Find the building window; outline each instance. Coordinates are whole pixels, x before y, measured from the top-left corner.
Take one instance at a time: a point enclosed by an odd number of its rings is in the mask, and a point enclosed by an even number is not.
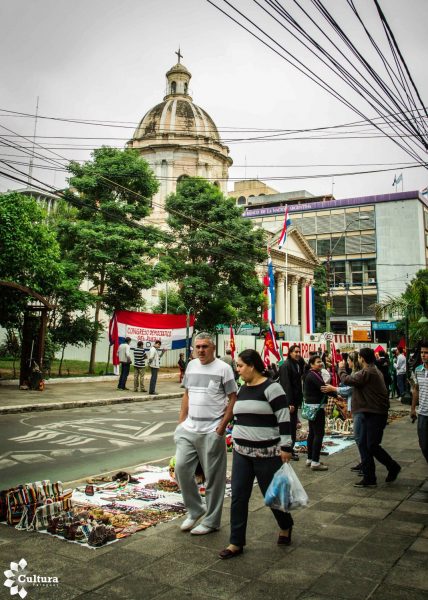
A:
[[[344,287],[346,283],[346,274],[345,261],[335,261],[331,263],[331,268],[330,279],[332,287]]]
[[[344,255],[345,253],[345,238],[346,237],[343,236],[339,237],[332,237],[331,240],[331,251],[333,255]]]
[[[185,179],[189,177],[187,174],[184,174],[180,175],[177,179],[177,183],[179,183],[183,181]]]
[[[317,242],[317,252],[318,256],[327,256],[330,252],[330,238],[326,238],[328,239],[318,239]]]
[[[184,84],[184,93],[187,94],[188,92],[188,84],[186,81]]]
[[[245,205],[246,203],[246,198],[244,196],[240,196],[237,200],[237,204],[240,205]]]
[[[363,285],[363,279],[364,281],[363,273],[364,269],[363,268],[363,261],[357,260],[353,261],[350,261],[351,284],[353,286],[359,286]]]
[[[174,94],[176,93],[176,83],[177,82],[173,81],[171,83],[171,93]]]
[[[374,260],[369,260],[364,264],[366,264],[367,274],[367,283],[370,285],[376,284],[376,261]]]
[[[220,188],[220,184],[219,181],[214,181],[214,186],[217,186],[215,187]]]

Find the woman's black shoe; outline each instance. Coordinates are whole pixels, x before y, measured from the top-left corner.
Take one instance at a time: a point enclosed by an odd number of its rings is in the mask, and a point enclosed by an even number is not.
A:
[[[219,557],[222,559],[227,559],[232,558],[239,555],[243,553],[243,547],[242,547],[235,551],[233,551],[226,548],[219,553]]]
[[[287,536],[280,534],[279,534],[277,542],[278,545],[289,545],[291,544],[292,530],[293,526],[290,526],[288,535]]]
[[[353,472],[360,472],[362,467],[362,464],[360,463],[357,465],[356,465],[350,469]]]

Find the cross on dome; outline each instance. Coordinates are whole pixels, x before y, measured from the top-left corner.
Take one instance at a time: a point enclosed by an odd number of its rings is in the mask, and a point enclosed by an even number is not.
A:
[[[180,51],[180,46],[178,50],[178,51],[175,52],[176,55],[177,53],[178,59],[178,64],[180,64],[180,59],[184,57],[183,56]]]

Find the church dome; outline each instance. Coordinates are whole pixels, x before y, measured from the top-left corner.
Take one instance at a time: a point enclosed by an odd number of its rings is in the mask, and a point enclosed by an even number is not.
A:
[[[212,119],[207,112],[192,102],[191,98],[180,95],[170,95],[170,97],[149,110],[142,119],[134,134],[133,139],[147,139],[151,137],[173,138],[188,137],[214,140],[218,142],[220,141],[219,133]]]
[[[141,120],[133,136],[133,140],[148,140],[152,138],[160,138],[164,140],[177,140],[189,137],[204,142],[210,141],[220,143],[220,137],[215,123],[206,111],[194,104],[189,93],[189,83],[192,75],[184,65],[179,62],[166,72],[167,84],[166,94],[162,102],[149,110]]]

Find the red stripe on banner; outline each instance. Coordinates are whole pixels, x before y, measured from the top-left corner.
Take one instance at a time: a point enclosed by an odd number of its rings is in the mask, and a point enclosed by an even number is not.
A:
[[[115,315],[118,323],[124,323],[128,325],[140,327],[158,329],[169,328],[173,329],[186,327],[186,315],[181,315],[159,314],[148,313],[128,311],[116,311]],[[190,315],[190,326],[194,326],[195,319],[195,315]]]

